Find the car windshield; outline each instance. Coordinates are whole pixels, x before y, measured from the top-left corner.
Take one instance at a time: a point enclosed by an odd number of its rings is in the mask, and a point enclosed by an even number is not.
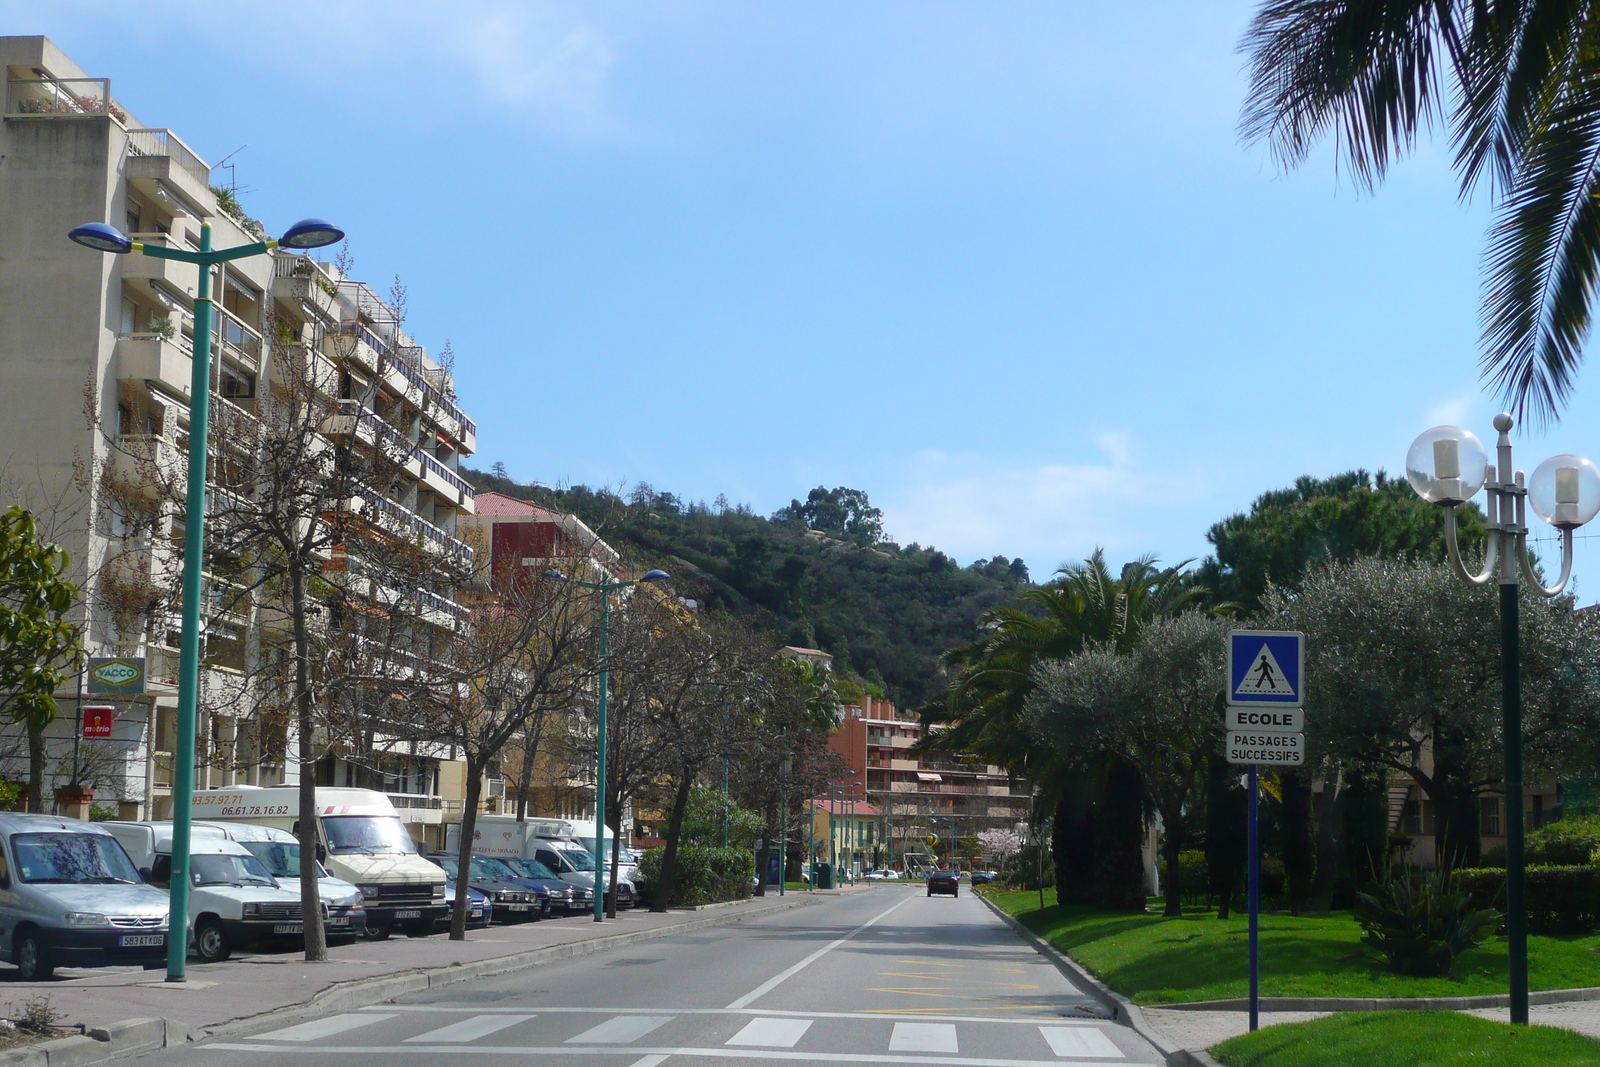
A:
[[[475,873],[482,877],[497,878],[514,878],[521,876],[498,857],[474,857],[472,862]]]
[[[513,859],[502,860],[522,877],[541,879],[553,879],[557,877],[549,868],[535,859]]]
[[[593,857],[588,853],[576,848],[564,848],[558,850],[562,857],[567,860],[577,871],[593,872],[594,868]]]
[[[397,816],[324,816],[322,822],[330,851],[336,854],[364,853],[373,855],[386,853],[415,854],[418,849]]]
[[[141,877],[118,842],[108,835],[64,831],[17,834],[10,839],[21,881],[31,883],[108,884],[120,883],[139,884]]]
[[[196,886],[219,885],[246,886],[250,885],[277,886],[276,882],[266,867],[252,855],[230,855],[204,854],[191,857],[191,881]]]
[[[240,842],[275,878],[298,878],[300,874],[300,846],[296,843],[288,843],[265,841],[246,841]],[[318,863],[317,872],[319,878],[326,876],[326,872]]]
[[[430,856],[430,861],[440,866],[451,880],[456,879],[459,869],[458,861],[455,857],[436,856]]]

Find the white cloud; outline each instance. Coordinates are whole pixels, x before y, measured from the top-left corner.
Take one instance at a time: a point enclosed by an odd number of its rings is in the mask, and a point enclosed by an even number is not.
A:
[[[1152,535],[1172,521],[1175,506],[1189,504],[1204,495],[1199,469],[1153,473],[1139,463],[1133,435],[1125,429],[1102,432],[1093,439],[1100,458],[1086,462],[1007,465],[978,454],[920,453],[912,459],[906,487],[883,501],[886,529],[898,542],[934,545],[964,562],[1001,553],[1027,559],[1037,580],[1064,561],[1082,558],[1099,545],[1118,555],[1133,556],[1158,547]]]

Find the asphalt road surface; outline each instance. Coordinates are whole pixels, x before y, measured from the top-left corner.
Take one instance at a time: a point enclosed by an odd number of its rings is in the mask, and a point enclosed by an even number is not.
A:
[[[634,1067],[763,1064],[934,1064],[970,1067],[1077,1064],[1154,1064],[1160,1056],[1132,1031],[1106,1020],[1100,1008],[971,896],[927,898],[920,885],[879,887],[745,923],[627,946],[619,949],[288,1026],[263,1025],[260,1032],[139,1057],[173,1067],[267,1067],[293,1060],[297,1067],[420,1067],[448,1058],[485,1067],[524,1063]]]

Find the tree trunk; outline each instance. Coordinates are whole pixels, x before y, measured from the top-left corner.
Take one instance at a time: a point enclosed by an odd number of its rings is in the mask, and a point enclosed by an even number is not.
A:
[[[1238,784],[1238,771],[1224,762],[1219,751],[1209,757],[1208,791],[1206,811],[1205,847],[1210,891],[1217,901],[1217,918],[1225,920],[1230,917],[1232,899],[1247,861],[1247,795]]]
[[[1316,829],[1315,870],[1308,909],[1323,914],[1332,909],[1336,875],[1340,866],[1343,841],[1343,794],[1338,772],[1332,769],[1325,773],[1323,792],[1314,795],[1314,818]]]
[[[622,810],[620,800],[616,805],[608,809],[607,826],[612,830],[613,836],[609,873],[607,877],[609,888],[609,902],[606,912],[608,918],[616,918],[618,907],[618,899],[617,890],[620,874],[619,868]],[[604,854],[603,839],[600,846]]]
[[[45,753],[45,743],[42,728],[31,714],[26,722],[29,763],[29,779],[27,803],[27,811],[34,813],[45,813],[43,800]]]
[[[308,962],[323,962],[327,960],[326,930],[321,921],[321,898],[316,862],[320,840],[316,786],[315,744],[313,739],[315,702],[310,675],[310,638],[307,627],[305,575],[299,565],[291,564],[289,571],[291,599],[290,608],[294,643],[296,698],[299,737],[299,810],[298,833],[301,853],[300,880],[304,958]]]
[[[449,940],[464,941],[466,937],[466,926],[470,905],[470,879],[472,854],[478,808],[481,796],[483,768],[469,755],[466,772],[466,792],[458,848],[456,888],[456,895],[451,914]]]
[[[1138,767],[1119,759],[1108,771],[1105,787],[1105,799],[1095,820],[1096,900],[1102,907],[1119,910],[1144,911],[1146,903],[1141,848],[1144,833],[1142,780]]]
[[[667,911],[676,880],[679,843],[683,823],[690,795],[692,775],[685,774],[676,790],[670,815],[656,897],[652,902],[651,912],[663,912]]]
[[[533,764],[537,752],[539,740],[539,731],[527,729],[525,724],[521,767],[518,779],[518,799],[515,819],[520,823],[526,820],[528,793],[531,787]]]
[[[1433,786],[1427,795],[1433,803],[1435,818],[1434,838],[1438,869],[1446,872],[1462,867],[1476,867],[1482,857],[1477,794],[1471,783],[1469,743],[1455,731],[1444,731],[1436,738],[1432,780]]]
[[[1359,767],[1347,774],[1344,802],[1343,821],[1345,864],[1353,891],[1384,875],[1388,856],[1389,810],[1385,789],[1385,778],[1382,772]]]
[[[774,808],[770,802],[766,809],[766,819],[763,833],[762,844],[758,857],[757,866],[757,883],[754,894],[757,898],[766,896],[767,877],[775,819],[772,814]]]
[[[1162,846],[1165,884],[1165,904],[1163,916],[1170,918],[1182,918],[1181,854],[1184,841],[1184,829],[1182,823],[1182,808],[1180,804],[1173,806],[1172,810],[1162,812],[1163,828]]]
[[[1302,769],[1293,768],[1280,773],[1282,793],[1282,858],[1285,866],[1286,884],[1292,915],[1299,916],[1310,894],[1314,868],[1309,774]]]

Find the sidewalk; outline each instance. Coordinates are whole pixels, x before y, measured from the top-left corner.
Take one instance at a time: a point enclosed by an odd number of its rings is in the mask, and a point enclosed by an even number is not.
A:
[[[212,1030],[247,1019],[300,1006],[310,1013],[375,1002],[397,994],[478,976],[540,965],[551,960],[690,929],[729,924],[814,903],[837,894],[822,891],[756,898],[731,904],[653,914],[640,909],[620,912],[617,919],[596,925],[587,915],[472,931],[465,942],[451,942],[444,933],[418,939],[399,936],[380,942],[365,941],[330,948],[328,963],[308,964],[295,952],[254,956],[206,966],[189,960],[186,983],[165,983],[164,971],[80,970],[65,972],[75,977],[32,983],[20,982],[14,970],[0,971],[0,1004],[19,1008],[23,1002],[44,996],[62,1016],[60,1025],[98,1027],[133,1018],[163,1017],[194,1029]]]

